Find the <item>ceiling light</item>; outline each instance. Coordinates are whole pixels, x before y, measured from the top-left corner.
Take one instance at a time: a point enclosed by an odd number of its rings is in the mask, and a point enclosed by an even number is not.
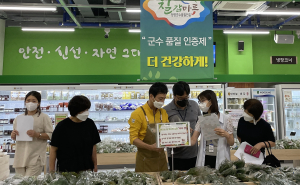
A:
[[[126,12],[136,13],[140,13],[141,11],[141,9],[128,8],[127,7]]]
[[[129,29],[129,32],[136,33],[140,33],[142,31],[139,29]]]
[[[0,5],[0,10],[10,10],[27,11],[56,11],[56,6],[22,6],[6,5]]]
[[[38,31],[53,32],[51,31],[56,32],[74,32],[75,30],[75,28],[38,28],[24,27],[23,26],[22,31]]]
[[[223,30],[223,33],[226,34],[269,34],[269,31],[257,30]]]
[[[247,15],[257,14],[264,15],[300,15],[300,11],[266,11],[260,12],[254,11],[251,11],[247,12]]]

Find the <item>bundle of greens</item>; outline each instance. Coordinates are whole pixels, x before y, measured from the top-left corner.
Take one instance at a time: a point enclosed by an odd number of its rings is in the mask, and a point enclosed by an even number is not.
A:
[[[140,185],[157,185],[156,179],[152,176],[143,173],[139,174],[134,172],[128,171],[126,169],[120,172],[112,171],[96,173],[92,172],[82,172],[78,174],[71,172],[72,173],[51,174],[47,174],[44,176],[39,176],[38,178],[34,177],[27,177],[15,176],[4,181],[0,182],[0,185],[133,185],[131,184]]]
[[[119,141],[115,141],[110,138],[106,138],[101,141],[103,142],[98,143],[97,146],[97,153],[132,153],[137,152],[137,149],[135,145],[131,145],[130,143],[126,143]]]

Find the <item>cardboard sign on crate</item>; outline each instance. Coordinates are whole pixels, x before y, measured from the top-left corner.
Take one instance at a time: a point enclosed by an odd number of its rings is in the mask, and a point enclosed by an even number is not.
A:
[[[190,130],[190,123],[188,122],[174,122],[170,123],[160,123],[156,125],[157,135],[157,146],[158,148],[162,148],[169,147],[167,148],[176,147],[184,147],[189,146],[191,145]]]

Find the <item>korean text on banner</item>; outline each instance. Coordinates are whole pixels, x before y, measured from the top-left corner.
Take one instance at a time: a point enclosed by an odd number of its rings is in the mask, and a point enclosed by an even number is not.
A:
[[[190,146],[191,142],[190,141],[190,123],[188,122],[174,122],[172,123],[160,123],[156,125],[157,133],[157,137],[156,141],[157,145],[158,148],[171,147],[179,147]]]
[[[34,118],[32,116],[28,116],[22,115],[18,117],[17,118],[17,125],[16,129],[19,133],[20,134],[16,136],[16,141],[31,141],[34,139],[26,134],[28,130],[33,130]]]
[[[182,1],[160,0],[141,0],[141,43],[141,80],[158,80],[197,79],[214,78],[213,46],[213,32],[212,9],[212,1]]]

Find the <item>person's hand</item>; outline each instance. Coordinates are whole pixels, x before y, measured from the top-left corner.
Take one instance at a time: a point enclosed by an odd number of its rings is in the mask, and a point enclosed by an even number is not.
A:
[[[33,138],[36,137],[37,138],[38,137],[38,133],[33,130],[28,130],[27,133],[27,135]]]
[[[193,133],[194,131],[191,127],[190,129],[190,133]]]
[[[220,136],[223,137],[228,137],[229,134],[227,134],[229,133],[224,130],[220,128],[216,128],[215,130],[214,128],[215,133]]]
[[[93,170],[94,172],[98,172],[98,170],[97,165],[94,165],[94,169]]]
[[[263,147],[262,143],[259,143],[257,144],[253,147],[252,148],[250,151],[251,153],[251,155],[255,155],[258,151],[261,151],[259,150]]]
[[[157,148],[156,143],[155,142],[154,144],[149,146],[151,147],[150,150],[153,151],[160,153],[165,151],[164,150],[163,148]]]
[[[16,140],[16,136],[20,134],[19,133],[17,130],[13,130],[11,134],[11,138],[14,140]]]

